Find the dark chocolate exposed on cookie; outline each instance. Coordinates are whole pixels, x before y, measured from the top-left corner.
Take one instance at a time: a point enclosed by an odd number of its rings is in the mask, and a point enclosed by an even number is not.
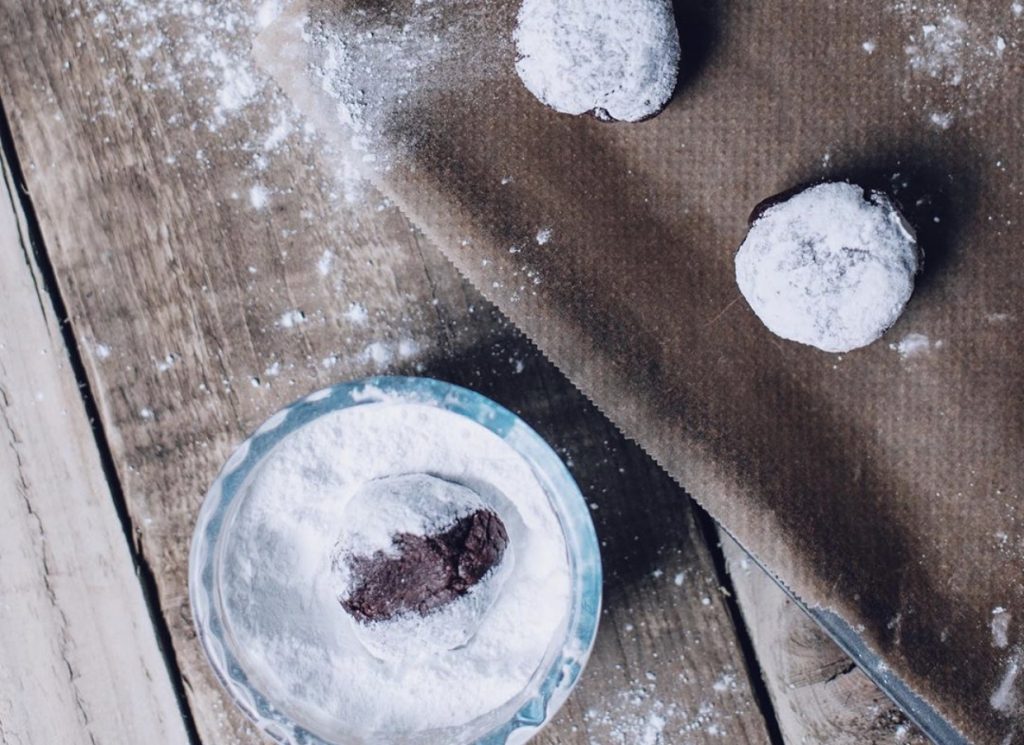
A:
[[[485,577],[489,571],[501,562],[508,544],[508,535],[502,520],[493,511],[480,509],[460,518],[443,531],[431,535],[395,534],[392,544],[395,550],[390,553],[378,551],[369,556],[349,556],[344,559],[351,573],[350,591],[340,599],[342,607],[359,622],[366,623],[385,621],[406,613],[416,613],[424,617],[464,595]]]

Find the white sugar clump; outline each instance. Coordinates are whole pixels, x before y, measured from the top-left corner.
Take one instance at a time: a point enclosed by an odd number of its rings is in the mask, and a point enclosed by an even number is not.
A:
[[[765,210],[754,222],[736,257],[736,277],[740,290],[758,317],[776,335],[830,352],[845,352],[873,343],[899,318],[913,291],[915,276],[921,265],[915,235],[888,197],[848,183],[827,183],[809,188]]]
[[[672,6],[670,0],[524,0],[519,12],[515,40],[519,57],[516,69],[526,88],[542,102],[560,112],[576,115],[591,112],[601,118],[622,121],[639,121],[657,113],[667,104],[676,86],[681,49]]]
[[[369,556],[379,551],[391,554],[393,538],[396,534],[428,535],[440,532],[453,524],[460,518],[487,507],[479,495],[464,486],[426,474],[404,474],[369,481],[354,492],[347,501],[344,513],[344,523],[338,538],[338,548],[342,553]]]
[[[393,539],[397,534],[434,535],[453,525],[456,521],[474,512],[493,509],[475,492],[461,485],[426,474],[410,474],[371,481],[356,491],[346,504],[341,532],[335,550],[334,570],[338,581],[336,596],[345,598],[351,590],[351,570],[346,559],[352,556],[371,556],[379,552],[392,556],[396,554]],[[464,596],[425,616],[415,613],[406,613],[385,621],[362,623],[352,620],[354,632],[371,654],[385,660],[404,660],[433,655],[464,646],[474,637],[485,615],[497,599],[514,564],[514,545],[509,544],[499,564]]]
[[[225,622],[240,662],[255,686],[288,716],[335,741],[393,741],[399,734],[461,726],[504,705],[524,691],[565,631],[571,600],[571,575],[564,535],[547,495],[530,465],[504,439],[465,417],[428,405],[396,398],[382,401],[371,387],[354,399],[365,403],[321,416],[288,435],[270,451],[243,491],[224,544],[221,577]],[[384,640],[385,652],[421,646],[416,657],[372,654],[356,634],[355,623],[339,602],[338,537],[365,548],[384,545],[394,527],[428,530],[476,503],[476,495],[502,520],[515,556],[499,589],[477,618],[465,595],[437,613],[469,614],[458,621],[474,631],[466,644],[449,650],[429,639],[438,630],[433,621],[396,629],[408,637]],[[372,496],[366,485],[415,473],[466,486],[466,491],[434,490],[435,504],[385,503],[375,517],[371,506],[351,502],[359,495]],[[448,741],[443,735],[426,741]]]

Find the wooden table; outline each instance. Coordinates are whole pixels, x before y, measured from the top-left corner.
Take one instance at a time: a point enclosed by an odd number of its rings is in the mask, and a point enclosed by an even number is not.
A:
[[[4,175],[0,205],[0,551],[0,743],[250,743],[260,738],[227,699],[204,660],[192,627],[186,583],[189,540],[203,493],[232,448],[276,408],[332,382],[381,373],[429,375],[471,387],[515,410],[542,433],[567,460],[594,512],[606,569],[604,616],[592,662],[577,690],[540,743],[609,743],[922,742],[919,734],[760,570],[745,558],[635,444],[626,440],[389,205],[351,174],[327,172],[318,156],[322,145],[247,56],[251,36],[275,10],[275,1],[202,3],[181,0],[0,0],[0,93]]]

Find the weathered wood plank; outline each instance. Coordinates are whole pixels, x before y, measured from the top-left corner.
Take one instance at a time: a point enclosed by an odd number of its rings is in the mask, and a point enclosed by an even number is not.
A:
[[[731,538],[722,533],[722,545],[742,612],[759,654],[759,659],[782,733],[789,743],[827,743],[831,745],[877,745],[892,743],[925,745],[928,741],[850,659],[743,551]]]
[[[684,493],[635,445],[627,441],[545,362],[528,352],[524,354],[533,374],[524,378],[525,390],[516,390],[517,382],[484,383],[499,400],[510,402],[562,451],[589,499],[605,561],[605,612],[591,664],[571,705],[539,742],[551,745],[601,743],[607,745],[728,742],[767,743],[768,738],[762,716],[753,698],[742,653],[722,595],[712,558]],[[534,381],[543,383],[545,400],[538,399]]]
[[[51,300],[30,248],[6,160],[0,159],[0,301],[0,550],[4,559],[0,580],[0,743],[41,743],[188,742],[182,718],[118,518]]]
[[[187,552],[196,511],[206,487],[233,446],[266,416],[294,398],[334,381],[379,372],[428,374],[471,386],[520,412],[565,453],[594,508],[607,562],[606,617],[591,666],[578,693],[542,741],[568,743],[713,742],[761,743],[767,740],[729,613],[721,602],[714,567],[685,498],[636,448],[628,444],[523,338],[516,333],[381,199],[351,181],[324,173],[316,158],[319,145],[248,60],[247,49],[257,15],[251,4],[235,0],[207,8],[180,1],[0,0],[0,94],[8,107],[35,203],[109,437],[140,546],[153,569],[201,737],[208,743],[251,743],[257,738],[216,685],[195,640],[186,599]]]

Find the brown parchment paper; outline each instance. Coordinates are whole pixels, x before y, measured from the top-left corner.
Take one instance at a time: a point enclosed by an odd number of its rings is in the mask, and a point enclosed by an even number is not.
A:
[[[650,121],[625,126],[560,115],[534,101],[514,73],[515,0],[323,0],[295,3],[257,40],[257,56],[324,134],[336,162],[358,163],[464,273],[546,352],[625,432],[636,439],[755,556],[807,604],[835,612],[900,677],[972,741],[988,743],[1024,742],[1018,670],[1024,663],[1024,527],[1021,523],[1024,443],[1024,277],[1021,266],[1024,207],[1024,22],[1009,0],[889,2],[679,2],[676,9],[684,47],[682,81],[668,110]],[[883,341],[847,355],[831,355],[775,338],[755,318],[736,290],[732,259],[756,202],[793,185],[828,177],[851,178],[892,192],[918,229],[927,265],[909,309]]]

